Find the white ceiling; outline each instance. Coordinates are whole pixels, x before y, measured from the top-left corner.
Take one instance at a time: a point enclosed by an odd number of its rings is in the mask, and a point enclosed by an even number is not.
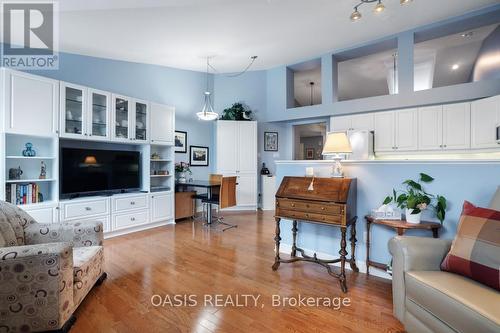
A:
[[[401,6],[398,0],[384,0],[387,10],[381,15],[372,14],[373,5],[363,5],[360,9],[364,19],[355,23],[350,23],[349,16],[358,0],[137,0],[59,0],[61,12],[60,17],[60,49],[67,52],[195,70],[205,70],[205,56],[213,56],[212,64],[221,71],[238,71],[248,64],[250,56],[259,55],[253,69],[265,69],[284,64],[290,64],[322,54],[335,49],[343,48],[458,15],[487,6],[498,3],[498,0],[415,0],[409,5]]]

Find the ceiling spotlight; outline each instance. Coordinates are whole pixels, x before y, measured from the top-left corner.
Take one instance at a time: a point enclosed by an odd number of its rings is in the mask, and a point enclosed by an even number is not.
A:
[[[400,4],[403,5],[405,5],[413,1],[411,0],[400,0]]]
[[[465,32],[460,35],[460,36],[464,38],[468,38],[472,37],[474,33],[473,31],[468,31],[470,32]]]
[[[362,16],[360,12],[358,11],[358,7],[354,7],[354,11],[351,15],[350,18],[352,22],[355,22],[359,20]]]
[[[460,65],[459,67],[459,64],[455,64],[452,66],[452,70],[456,70],[459,69]]]
[[[385,7],[381,1],[382,0],[379,0],[377,5],[375,6],[374,11],[376,13],[380,13],[384,11],[385,9]]]

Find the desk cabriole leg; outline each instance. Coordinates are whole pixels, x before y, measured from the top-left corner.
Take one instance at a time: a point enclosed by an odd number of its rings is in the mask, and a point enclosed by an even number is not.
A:
[[[292,232],[293,234],[293,242],[291,254],[292,257],[296,257],[296,251],[297,247],[296,244],[297,230],[298,232],[297,225],[297,220],[293,220]]]
[[[347,227],[342,225],[341,230],[341,235],[342,233],[341,242],[341,248],[339,252],[341,261],[340,260],[341,265],[340,282],[341,288],[344,293],[348,291],[347,290],[345,268],[346,255],[348,254],[346,250],[347,243],[346,239]]]
[[[275,239],[275,261],[272,267],[273,271],[277,270],[280,265],[280,251],[279,253],[280,247],[280,243],[281,239],[280,234],[280,218],[275,218],[276,223],[275,236],[274,241]]]
[[[369,265],[370,259],[370,232],[371,222],[367,221],[366,226],[367,231],[366,240],[366,273],[367,275],[371,274],[369,272],[370,263]]]
[[[433,238],[439,238],[439,233],[437,232],[439,232],[437,228],[434,228],[433,230],[432,228]]]

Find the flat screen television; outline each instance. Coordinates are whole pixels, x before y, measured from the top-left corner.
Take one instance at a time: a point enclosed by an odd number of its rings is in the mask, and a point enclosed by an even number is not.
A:
[[[140,189],[141,173],[140,153],[135,151],[103,150],[91,149],[69,148],[62,147],[60,157],[60,194],[61,198],[68,198],[81,196],[105,194],[110,194],[136,191]]]

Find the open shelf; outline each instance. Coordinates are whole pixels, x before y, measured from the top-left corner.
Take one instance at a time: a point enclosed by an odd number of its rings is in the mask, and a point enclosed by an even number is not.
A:
[[[52,160],[56,158],[52,156],[51,157],[47,156],[36,156],[32,157],[22,156],[6,156],[6,159],[15,159],[38,160]]]
[[[153,178],[160,177],[169,177],[173,176],[170,174],[168,175],[151,175],[149,176]]]
[[[168,159],[152,159],[149,161],[154,162],[173,162],[172,160]]]
[[[45,182],[53,182],[57,180],[55,179],[22,179],[18,180],[6,180],[6,183],[28,183]]]

